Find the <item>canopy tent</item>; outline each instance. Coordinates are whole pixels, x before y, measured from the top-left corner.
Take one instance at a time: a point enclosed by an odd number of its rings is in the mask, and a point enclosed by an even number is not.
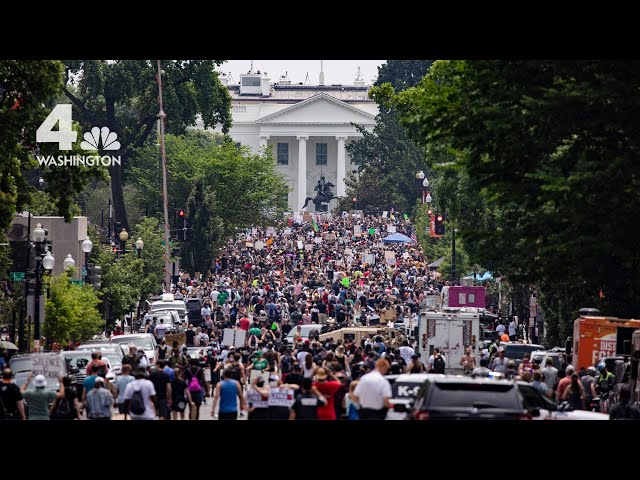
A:
[[[442,257],[430,264],[427,266],[431,269],[436,269],[441,265],[444,260],[444,256]]]
[[[482,276],[479,275],[474,279],[474,275],[472,274],[465,276],[464,279],[470,279],[480,282],[488,280],[493,278],[492,274],[489,272],[485,272]]]
[[[412,242],[411,238],[407,237],[407,236],[400,233],[395,233],[384,238],[384,243],[412,243]]]

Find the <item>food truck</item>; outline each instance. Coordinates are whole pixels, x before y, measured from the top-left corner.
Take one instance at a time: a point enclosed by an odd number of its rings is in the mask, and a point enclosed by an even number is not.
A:
[[[600,316],[598,311],[594,309],[582,309],[580,317],[575,320],[572,341],[572,365],[578,370],[583,367],[593,366],[606,357],[618,355],[632,355],[632,337],[635,331],[640,329],[640,320],[630,319],[622,319],[615,317]]]

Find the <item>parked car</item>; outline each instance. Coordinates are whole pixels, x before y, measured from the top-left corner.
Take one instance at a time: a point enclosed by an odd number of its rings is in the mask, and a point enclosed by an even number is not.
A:
[[[509,342],[501,344],[505,349],[504,351],[505,357],[509,359],[514,361],[517,368],[523,360],[525,354],[531,354],[537,351],[544,351],[544,347],[542,345],[530,344],[523,344],[515,342]]]
[[[33,363],[32,354],[24,354],[22,355],[16,355],[12,357],[9,363],[10,368],[15,375],[22,372],[32,372]]]
[[[304,340],[308,340],[311,334],[315,332],[319,335],[322,326],[319,324],[309,324],[305,325],[301,325],[301,335]],[[285,343],[288,345],[293,345],[293,334],[297,331],[297,327],[291,330],[285,339]]]
[[[127,345],[132,344],[143,349],[151,364],[154,364],[156,359],[157,353],[156,347],[158,346],[154,335],[149,333],[141,333],[137,334],[120,335],[111,338],[111,343],[127,346]]]
[[[532,413],[533,420],[608,420],[610,415],[584,410],[572,410],[565,401],[558,405],[551,399],[543,394],[529,383],[525,382],[517,382],[518,389],[523,398],[523,404],[525,409]],[[533,415],[537,411],[538,415]]]
[[[139,333],[144,333],[144,329],[148,319],[150,324],[154,317],[157,319],[157,324],[159,324],[162,318],[164,324],[167,325],[166,333],[174,333],[178,325],[183,321],[177,311],[173,310],[168,310],[166,311],[162,311],[155,313],[149,313],[145,314],[142,322],[139,326]]]
[[[439,374],[411,374],[389,375],[385,377],[391,383],[392,393],[392,397],[390,401],[393,408],[388,409],[386,420],[406,420],[408,412],[413,404],[419,391],[423,384],[431,378],[442,377],[445,375]]]
[[[430,379],[423,384],[415,400],[414,406],[408,418],[418,420],[459,419],[474,420],[531,420],[534,412],[529,412],[524,408],[522,398],[514,381],[446,375],[442,377]]]
[[[85,351],[94,352],[99,351],[101,354],[103,359],[108,359],[111,366],[111,369],[115,375],[120,375],[122,366],[123,353],[120,345],[106,344],[98,344],[96,345],[82,345],[76,348],[76,352],[80,350]]]

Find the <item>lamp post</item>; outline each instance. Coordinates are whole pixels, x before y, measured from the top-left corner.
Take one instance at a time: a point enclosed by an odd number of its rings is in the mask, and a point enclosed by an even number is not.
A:
[[[71,254],[68,254],[63,262],[63,267],[65,271],[70,268],[74,268],[76,264],[75,260],[73,259]]]
[[[88,235],[82,243],[82,249],[84,253],[84,270],[83,275],[85,284],[90,282],[88,273],[89,255],[92,250],[93,245]]]
[[[119,234],[119,238],[121,242],[121,251],[124,255],[125,252],[126,246],[126,241],[128,240],[129,236],[129,235],[125,228],[122,228],[121,232]]]
[[[139,236],[135,243],[135,250],[136,248],[138,258],[142,257],[141,256],[141,253],[144,247],[144,243],[142,239]]]
[[[423,204],[427,203],[427,204],[431,203],[432,199],[429,190],[428,192],[429,183],[428,179],[424,178],[422,185],[423,189],[422,190],[422,196]]]
[[[425,178],[425,173],[421,170],[415,173],[417,174],[415,176],[416,180],[416,184],[418,185],[418,189],[420,189],[422,186],[423,181]],[[423,195],[423,200],[424,198],[424,193]]]
[[[42,258],[42,249],[47,233],[42,227],[41,223],[38,223],[32,233],[32,237],[36,248],[36,252],[34,303],[34,339],[39,345],[40,335],[40,299],[42,287],[42,276],[45,270],[53,270],[56,261],[49,251],[46,251],[46,255]]]

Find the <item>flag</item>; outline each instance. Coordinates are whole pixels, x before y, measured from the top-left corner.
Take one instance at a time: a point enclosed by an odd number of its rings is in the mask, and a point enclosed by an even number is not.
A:
[[[407,220],[409,220],[409,216],[405,213],[404,215],[404,219]]]
[[[415,232],[412,232],[410,237],[413,242],[413,243],[417,244],[418,242],[417,236],[416,236]]]

